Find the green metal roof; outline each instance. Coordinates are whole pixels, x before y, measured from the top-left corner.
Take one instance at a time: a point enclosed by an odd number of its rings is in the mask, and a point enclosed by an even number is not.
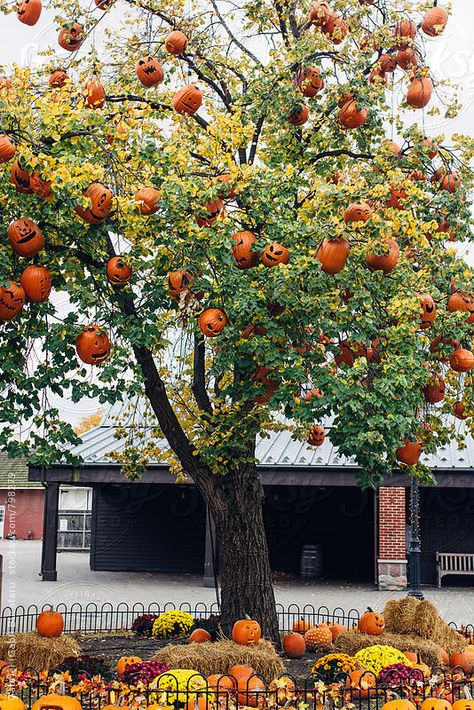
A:
[[[9,458],[7,454],[0,452],[0,489],[11,489],[28,487],[29,488],[35,488],[42,487],[40,482],[28,481],[28,463],[26,458]]]

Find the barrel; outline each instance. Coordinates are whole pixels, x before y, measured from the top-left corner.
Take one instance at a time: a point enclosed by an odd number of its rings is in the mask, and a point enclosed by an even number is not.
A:
[[[300,573],[301,577],[311,579],[319,579],[322,575],[322,547],[319,543],[315,545],[303,545],[301,556]]]

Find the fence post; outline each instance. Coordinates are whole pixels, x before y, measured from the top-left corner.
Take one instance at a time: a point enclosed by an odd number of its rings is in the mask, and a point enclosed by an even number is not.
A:
[[[2,609],[3,589],[3,556],[4,555],[0,554],[0,609]]]

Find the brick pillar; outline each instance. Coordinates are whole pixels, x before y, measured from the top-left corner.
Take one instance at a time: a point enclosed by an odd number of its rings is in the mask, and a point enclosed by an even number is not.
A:
[[[406,500],[404,487],[380,487],[379,491],[378,518],[379,551],[378,566],[378,585],[380,590],[404,590],[407,584],[406,533]]]

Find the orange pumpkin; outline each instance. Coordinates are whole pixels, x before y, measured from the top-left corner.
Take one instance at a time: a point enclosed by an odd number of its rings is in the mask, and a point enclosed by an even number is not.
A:
[[[238,269],[247,269],[251,268],[257,264],[260,254],[252,251],[252,246],[256,240],[255,236],[251,231],[244,230],[233,235],[233,240],[236,242],[232,249],[232,255],[236,261]]]
[[[19,314],[25,304],[26,296],[24,290],[20,285],[13,281],[9,281],[8,285],[0,287],[0,321],[9,321]]]
[[[61,613],[50,608],[51,609],[41,612],[38,616],[36,622],[36,629],[39,634],[44,637],[53,638],[61,636],[64,628],[64,619]]]
[[[113,194],[109,188],[98,182],[93,182],[88,187],[84,195],[90,201],[90,207],[85,208],[78,205],[75,209],[76,213],[87,223],[94,225],[98,224],[108,217],[112,210],[113,202]]]
[[[390,189],[390,198],[385,203],[387,207],[391,207],[395,209],[404,209],[403,201],[409,196],[404,188],[398,188],[391,186]]]
[[[182,54],[186,51],[188,43],[188,38],[183,32],[178,30],[174,30],[168,34],[165,40],[165,50],[174,55],[178,55]]]
[[[308,435],[307,439],[307,443],[312,446],[317,447],[321,446],[324,442],[325,438],[325,432],[323,427],[319,425],[313,425]]]
[[[301,632],[305,632],[311,628],[311,626],[310,622],[302,617],[293,622],[292,626],[292,630],[294,631]]]
[[[48,81],[50,88],[63,88],[70,79],[68,74],[64,70],[58,69],[53,71],[49,77]]]
[[[120,285],[128,283],[130,281],[132,274],[132,268],[120,255],[109,259],[106,269],[107,277],[110,283],[114,285]]]
[[[191,275],[188,271],[181,270],[168,273],[167,280],[169,292],[173,299],[179,299],[181,293],[185,292],[191,289],[193,283],[193,279]]]
[[[397,265],[400,253],[399,245],[395,239],[388,239],[385,243],[389,249],[388,253],[384,255],[380,255],[373,253],[366,253],[366,263],[371,271],[381,270],[386,275],[392,272],[396,265]]]
[[[422,311],[420,318],[420,326],[422,329],[426,329],[430,327],[433,323],[436,317],[436,305],[432,297],[428,294],[424,293],[425,294],[420,294],[420,303]]]
[[[468,417],[465,413],[465,406],[463,402],[454,402],[453,408],[453,412],[455,417],[461,420],[464,420]]]
[[[155,58],[151,56],[146,56],[139,59],[136,65],[135,71],[138,78],[142,85],[148,88],[156,85],[162,82],[164,78],[164,71],[159,61]]]
[[[465,651],[452,654],[449,658],[449,665],[452,667],[460,667],[467,673],[471,672],[474,667],[474,651],[466,650]]]
[[[201,90],[193,84],[188,84],[173,95],[173,107],[176,112],[182,115],[194,115],[202,105],[203,97]]]
[[[28,301],[35,303],[47,301],[51,292],[52,286],[51,272],[43,265],[32,264],[24,269],[20,279],[20,283],[25,292]]]
[[[354,222],[367,222],[371,218],[373,214],[373,210],[367,203],[363,202],[355,202],[357,203],[352,203],[345,209],[344,214],[344,220],[346,224]]]
[[[421,26],[422,31],[429,36],[435,37],[443,33],[449,18],[448,14],[444,8],[440,7],[432,7],[425,14],[422,21]]]
[[[329,20],[331,13],[329,3],[324,0],[318,0],[313,6],[309,18],[313,25],[322,28],[326,26]]]
[[[341,126],[348,129],[352,129],[360,127],[367,121],[368,115],[368,110],[365,108],[359,108],[356,99],[351,99],[345,103],[343,107],[340,109],[338,119]]]
[[[188,643],[200,643],[207,642],[211,641],[211,637],[210,633],[206,630],[202,628],[196,628],[190,635],[188,639]]]
[[[447,173],[441,178],[440,185],[440,189],[447,191],[454,194],[461,185],[461,178],[456,171],[452,171]]]
[[[243,677],[247,679],[256,672],[252,667],[241,664],[236,664],[229,668],[228,675],[235,679],[235,687],[238,683]]]
[[[222,332],[227,324],[227,318],[225,314],[221,309],[215,308],[208,308],[200,314],[198,324],[202,333],[208,337],[216,337]]]
[[[417,29],[415,23],[409,19],[405,19],[398,22],[394,29],[394,34],[398,41],[398,48],[404,48],[410,45],[415,37],[417,33]]]
[[[304,654],[306,649],[306,645],[305,641],[303,637],[300,633],[295,632],[291,632],[284,636],[283,641],[283,649],[286,655],[290,658],[301,658]]]
[[[110,342],[106,333],[99,326],[91,324],[85,327],[76,339],[76,352],[79,357],[84,363],[93,365],[102,363],[107,359],[110,353]]]
[[[226,675],[218,674],[210,675],[207,679],[208,687],[218,696],[228,698],[230,694],[234,694],[237,684],[235,678],[230,673]]]
[[[306,632],[304,637],[307,649],[311,651],[324,651],[330,648],[332,644],[332,635],[328,626],[324,625],[319,625],[311,628]]]
[[[217,177],[217,180],[220,185],[218,195],[221,199],[233,199],[238,194],[238,190],[230,185],[232,179],[229,174],[222,174]]]
[[[39,20],[42,10],[42,4],[41,0],[21,0],[18,5],[17,10],[17,16],[20,22],[33,27]]]
[[[441,698],[428,698],[420,705],[420,710],[452,710],[452,706],[449,701]]]
[[[422,442],[420,438],[413,442],[407,439],[404,443],[404,445],[398,448],[396,452],[396,457],[398,461],[406,465],[412,466],[417,464],[419,460],[421,454],[422,448]]]
[[[304,103],[300,103],[299,105],[292,110],[288,117],[288,121],[291,125],[295,126],[299,126],[303,125],[308,121],[309,117],[309,113],[308,109]]]
[[[142,659],[139,657],[130,656],[129,658],[124,656],[119,659],[116,666],[116,671],[119,676],[123,674],[127,666],[142,662]]]
[[[324,33],[328,35],[333,44],[338,45],[342,43],[348,33],[348,26],[340,15],[336,12],[331,12],[324,28],[323,29]]]
[[[248,678],[241,678],[237,685],[238,693],[238,702],[243,705],[249,707],[258,707],[258,701],[265,698],[266,690],[265,683],[257,676],[255,675]]]
[[[376,678],[375,674],[364,669],[361,669],[350,672],[347,682],[353,690],[358,691],[355,693],[356,697],[364,698],[373,697],[376,685]]]
[[[334,641],[342,634],[347,632],[349,630],[342,624],[330,624],[329,627]]]
[[[29,257],[36,256],[44,247],[44,238],[42,233],[37,224],[28,218],[21,218],[10,223],[7,231],[10,244],[14,252],[20,256]]]
[[[413,672],[414,670],[413,676],[415,679],[417,675],[417,671],[421,672],[423,680],[429,678],[431,674],[431,670],[428,665],[422,662],[417,662],[419,663],[414,664],[412,668]]]
[[[397,699],[386,702],[382,705],[382,710],[417,710],[417,706],[409,700],[405,699]]]
[[[418,59],[415,50],[410,47],[399,50],[396,56],[398,66],[402,69],[406,71],[413,69],[418,65]]]
[[[438,153],[438,147],[436,143],[431,139],[427,138],[425,138],[423,142],[423,145],[428,154],[429,159],[433,159]]]
[[[453,701],[452,708],[454,710],[474,710],[474,701],[472,700],[466,699],[462,699],[454,702]],[[451,699],[454,701],[454,697]]]
[[[452,354],[450,358],[450,365],[453,370],[459,373],[469,372],[474,366],[474,354],[470,351],[466,349],[462,348],[457,348]]]
[[[360,618],[358,626],[360,632],[372,635],[379,635],[385,631],[385,622],[383,614],[374,611],[369,607],[366,613]]]
[[[161,199],[161,192],[153,187],[146,188],[142,188],[135,194],[135,200],[139,207],[140,213],[145,216],[149,216],[157,212],[159,208],[159,203]]]
[[[248,619],[242,619],[235,622],[232,631],[232,640],[239,645],[250,646],[256,645],[261,638],[261,628],[259,624],[256,620]]]
[[[394,72],[397,66],[397,59],[395,54],[388,54],[384,53],[380,55],[377,63],[380,67],[381,71],[385,73],[390,73]]]
[[[210,227],[221,217],[225,215],[225,208],[224,204],[220,198],[216,198],[207,204],[203,210],[204,216],[195,215],[196,223],[201,227]]]
[[[211,710],[211,706],[208,698],[203,696],[197,696],[187,701],[184,705],[183,710]],[[169,710],[169,708],[167,707],[162,710]]]
[[[405,656],[411,663],[416,664],[418,661],[418,654],[414,652],[407,651],[403,651],[403,653]]]
[[[407,96],[407,103],[413,108],[425,108],[432,98],[433,86],[431,79],[428,77],[421,77],[419,78],[415,78],[411,81]]]
[[[5,163],[10,161],[14,156],[16,152],[16,147],[10,140],[7,135],[3,134],[4,135],[0,135],[0,163]]]
[[[325,237],[322,241],[316,253],[316,257],[321,264],[322,269],[325,273],[334,275],[340,272],[343,268],[347,260],[349,254],[350,248],[348,240],[344,238],[337,240],[330,240]]]
[[[280,264],[287,264],[290,259],[290,251],[285,247],[277,242],[273,242],[266,246],[262,253],[262,263],[266,266],[270,268]]]
[[[33,192],[31,186],[31,178],[29,173],[21,167],[18,159],[15,159],[12,165],[10,173],[10,182],[14,185],[16,190],[21,193],[26,194],[30,194]]]
[[[444,400],[445,394],[445,383],[443,378],[438,374],[434,374],[428,382],[424,389],[424,395],[426,402],[433,404],[439,403]]]
[[[324,87],[324,81],[321,77],[321,71],[319,67],[307,66],[301,69],[298,74],[297,79],[298,86],[304,97],[315,97]]]
[[[53,194],[51,187],[52,182],[43,180],[37,173],[33,173],[30,178],[31,191],[39,197],[43,199],[47,199]]]
[[[68,695],[62,695],[55,693],[50,693],[50,694],[42,696],[31,706],[31,710],[81,710],[81,703],[75,698]]]
[[[59,45],[64,49],[70,52],[74,52],[78,50],[85,40],[86,36],[83,27],[79,23],[75,22],[62,28],[59,33],[58,40]]]
[[[461,311],[469,314],[465,321],[469,324],[474,323],[474,296],[468,292],[462,291],[455,291],[448,300],[447,306],[450,312]]]
[[[6,695],[0,694],[0,710],[26,710],[26,707],[24,703],[19,697],[11,695]]]
[[[103,108],[106,102],[106,96],[104,87],[98,80],[92,80],[85,85],[83,90],[84,104],[86,108],[97,109]]]

